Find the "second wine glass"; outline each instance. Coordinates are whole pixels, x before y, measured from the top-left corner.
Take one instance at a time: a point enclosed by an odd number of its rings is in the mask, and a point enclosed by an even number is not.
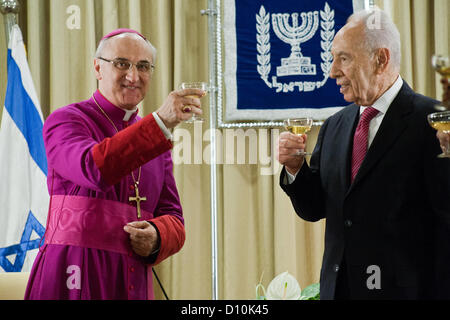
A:
[[[300,136],[301,135],[305,134],[310,131],[312,126],[313,122],[312,118],[298,118],[294,119],[288,119],[284,120],[284,125],[286,129],[287,130],[292,133]],[[306,155],[310,155],[312,154],[304,151],[306,150],[298,150],[294,155],[300,155],[304,156]]]
[[[442,131],[446,134],[450,134],[450,111],[445,111],[443,112],[439,112],[430,114],[427,116],[429,124],[435,129],[441,131]],[[448,144],[445,147],[444,152],[438,155],[439,158],[450,158],[450,143],[446,143]]]

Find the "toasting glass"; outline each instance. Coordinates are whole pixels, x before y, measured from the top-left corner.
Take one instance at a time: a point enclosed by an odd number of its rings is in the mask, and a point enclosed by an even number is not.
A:
[[[196,89],[200,89],[206,92],[208,91],[208,84],[205,82],[184,82],[180,84],[180,89],[190,89],[194,88]],[[192,117],[186,121],[184,122],[188,123],[192,123],[198,121],[198,122],[202,122],[205,120],[199,116],[198,116],[194,113],[192,113]],[[195,95],[188,95],[185,97],[197,98],[201,98],[201,96]]]
[[[294,134],[299,135],[299,136],[305,134],[310,131],[312,126],[313,122],[312,118],[307,117],[305,118],[287,119],[283,122],[286,129],[287,130]],[[304,152],[306,151],[304,150],[298,150],[294,155],[311,155],[311,153]]]
[[[430,114],[427,116],[429,124],[435,129],[441,131],[442,131],[447,134],[450,134],[450,111],[445,111],[443,112],[438,112]],[[445,147],[445,152],[442,153],[437,156],[440,158],[450,158],[450,143],[447,142],[447,144]]]

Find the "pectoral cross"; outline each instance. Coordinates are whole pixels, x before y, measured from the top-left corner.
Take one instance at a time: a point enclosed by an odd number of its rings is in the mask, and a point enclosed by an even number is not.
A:
[[[136,201],[137,213],[137,217],[138,219],[141,218],[141,212],[140,203],[141,201],[145,201],[148,199],[145,197],[140,197],[139,192],[138,186],[138,182],[135,182],[134,186],[135,188],[135,193],[136,193],[135,197],[129,197],[129,201]]]

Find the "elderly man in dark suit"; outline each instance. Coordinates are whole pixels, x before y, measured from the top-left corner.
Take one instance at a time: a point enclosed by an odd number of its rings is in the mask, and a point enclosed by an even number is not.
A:
[[[325,244],[320,283],[321,299],[428,299],[449,297],[450,269],[450,160],[437,158],[440,148],[435,132],[427,123],[427,114],[434,112],[436,101],[416,93],[400,78],[400,36],[396,27],[385,12],[378,9],[354,13],[334,38],[332,49],[334,59],[330,77],[335,78],[346,101],[353,103],[326,120],[322,126],[309,166],[303,156],[292,155],[299,149],[305,149],[306,135],[298,136],[285,132],[279,136],[278,159],[284,166],[280,178],[280,185],[290,198],[297,214],[308,222],[326,218]]]

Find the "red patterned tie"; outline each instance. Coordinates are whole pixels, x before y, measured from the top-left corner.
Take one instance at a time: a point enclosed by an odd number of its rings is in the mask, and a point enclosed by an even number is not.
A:
[[[357,173],[366,154],[368,146],[368,138],[369,124],[372,119],[380,112],[372,107],[367,107],[363,112],[355,132],[353,143],[352,162],[351,181],[353,181]]]

